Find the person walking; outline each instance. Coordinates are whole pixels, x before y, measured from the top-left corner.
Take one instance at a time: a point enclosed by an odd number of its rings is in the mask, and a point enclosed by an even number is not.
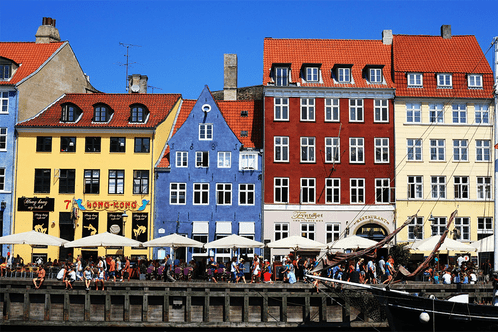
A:
[[[166,258],[165,267],[163,271],[163,278],[164,282],[168,281],[173,282],[177,281],[171,276],[171,272],[173,267],[173,262],[168,253],[166,256]]]

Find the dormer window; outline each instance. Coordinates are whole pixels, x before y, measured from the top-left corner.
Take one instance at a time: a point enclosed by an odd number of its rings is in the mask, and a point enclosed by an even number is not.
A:
[[[351,84],[352,82],[352,78],[351,71],[352,65],[342,64],[336,64],[333,68],[332,70],[332,74],[336,82],[336,83],[343,84]]]
[[[148,120],[147,119],[149,113],[145,106],[141,105],[135,105],[131,106],[131,111],[130,122],[133,123],[144,123]]]
[[[61,122],[76,122],[80,116],[82,112],[78,107],[73,104],[64,104],[63,106],[62,104]]]
[[[291,81],[290,72],[290,64],[275,64],[272,66],[272,70],[273,80],[276,86],[288,86],[290,81]]]
[[[382,68],[369,68],[368,73],[368,79],[370,83],[375,84],[379,84],[383,82]]]
[[[407,76],[408,87],[417,88],[422,88],[423,86],[423,75],[420,73],[408,73]]]
[[[439,73],[441,74],[437,74],[437,87],[440,88],[452,88],[452,76],[451,74],[443,73]]]
[[[316,83],[320,81],[320,64],[311,64],[307,63],[309,64],[303,64],[301,68],[301,74],[305,81],[311,83]]]
[[[482,75],[478,74],[469,74],[468,77],[468,88],[471,89],[481,89],[483,88],[483,84]]]
[[[9,80],[11,77],[11,64],[1,63],[0,64],[0,80]]]
[[[99,105],[94,106],[94,114],[93,121],[96,122],[107,122],[111,119],[112,112],[109,106],[103,104],[99,104]]]

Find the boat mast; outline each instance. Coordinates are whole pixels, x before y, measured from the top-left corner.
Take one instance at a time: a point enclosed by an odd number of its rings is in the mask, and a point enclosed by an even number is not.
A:
[[[493,268],[495,277],[498,273],[498,211],[498,170],[498,161],[497,154],[495,149],[495,162],[494,185],[495,190],[494,195],[494,266]],[[494,108],[494,131],[495,147],[497,146],[498,142],[498,133],[497,135],[498,124],[497,113],[496,108],[498,104],[498,36],[493,38],[494,50],[494,76],[495,80],[494,91],[494,97],[495,101]]]

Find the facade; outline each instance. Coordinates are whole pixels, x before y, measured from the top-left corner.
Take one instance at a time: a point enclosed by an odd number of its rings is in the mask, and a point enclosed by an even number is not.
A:
[[[264,42],[264,131],[265,135],[264,158],[264,242],[277,240],[292,235],[299,235],[325,243],[353,234],[379,239],[394,229],[394,199],[392,191],[394,175],[394,122],[393,111],[394,85],[391,78],[391,49],[392,35],[387,30],[382,40],[343,40],[279,39],[266,38]],[[273,250],[273,256],[286,254],[289,250]]]
[[[55,20],[44,18],[43,22],[36,34],[36,42],[0,42],[0,205],[0,236],[12,234],[13,198],[15,189],[13,185],[14,177],[14,163],[16,146],[14,125],[19,121],[34,115],[65,92],[90,92],[95,90],[88,81],[79,64],[68,42],[61,42],[58,31],[55,27]],[[0,249],[0,255],[4,257],[9,250],[8,245],[2,245]]]
[[[66,239],[71,240],[108,231],[145,242],[151,238],[151,228],[153,224],[154,184],[153,167],[161,157],[180,104],[181,94],[151,94],[131,93],[127,94],[66,94],[31,119],[21,122],[16,126],[18,133],[18,147],[16,187],[15,234],[33,229]],[[117,253],[128,256],[149,256],[149,249],[121,248],[61,249],[54,247],[34,248],[34,255],[44,258],[63,259],[81,254],[85,257]],[[13,251],[26,259],[31,255],[29,246],[16,245]]]
[[[172,136],[168,141],[168,146],[161,161],[156,168],[156,193],[154,238],[176,233],[184,235],[204,243],[212,241],[232,234],[236,234],[260,241],[262,233],[261,224],[262,130],[262,101],[215,101],[206,85],[197,100],[184,100],[176,120]],[[176,250],[176,257],[188,260],[197,260],[212,256],[219,260],[227,261],[233,253],[229,250],[206,250],[191,248]],[[169,248],[155,248],[154,258],[163,258]],[[241,250],[238,254],[252,256],[253,250]]]
[[[493,73],[483,53],[474,36],[452,36],[450,26],[442,26],[440,36],[421,36],[393,35],[394,70],[396,89],[395,117],[396,155],[396,218],[403,221],[409,216],[417,214],[416,220],[398,235],[398,241],[412,241],[442,234],[452,212],[458,209],[458,213],[450,229],[450,236],[464,242],[475,241],[493,233],[494,198],[493,193],[494,156],[493,139],[494,104],[493,99]]]

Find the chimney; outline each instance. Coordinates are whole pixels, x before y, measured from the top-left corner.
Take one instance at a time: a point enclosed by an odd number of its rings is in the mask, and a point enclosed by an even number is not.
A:
[[[444,39],[451,39],[452,35],[451,34],[451,25],[442,25],[441,28],[441,37]]]
[[[236,54],[224,54],[224,100],[237,100],[237,77],[238,73],[237,56]]]
[[[35,36],[36,38],[36,43],[39,44],[55,42],[59,42],[61,41],[58,29],[55,27],[56,23],[56,20],[48,17],[43,17],[42,24],[38,29]]]
[[[128,93],[139,93],[143,94],[147,93],[148,82],[148,78],[146,75],[134,74],[128,76],[128,81],[129,86]]]
[[[384,45],[392,45],[393,39],[393,37],[392,30],[383,30],[382,33],[382,41]]]

